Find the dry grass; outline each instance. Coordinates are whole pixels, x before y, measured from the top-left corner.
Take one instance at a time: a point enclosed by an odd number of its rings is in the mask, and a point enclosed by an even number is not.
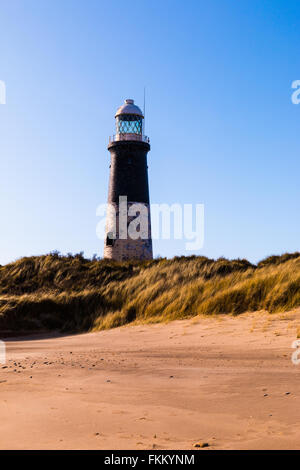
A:
[[[24,258],[0,268],[0,330],[26,331],[39,330],[84,331],[92,329],[108,329],[135,321],[145,323],[167,321],[203,315],[216,315],[222,313],[238,314],[248,311],[265,310],[271,312],[287,311],[300,306],[300,253],[269,257],[254,266],[246,260],[209,259],[205,257],[177,257],[170,260],[161,259],[145,262],[127,262],[119,263],[107,260],[89,260],[80,255],[61,256],[55,253],[46,256]]]

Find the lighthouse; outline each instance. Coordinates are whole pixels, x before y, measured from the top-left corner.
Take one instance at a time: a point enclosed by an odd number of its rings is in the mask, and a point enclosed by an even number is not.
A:
[[[150,149],[149,138],[144,135],[144,116],[140,108],[134,104],[134,100],[126,99],[123,105],[119,107],[115,115],[116,133],[109,138],[110,166],[108,201],[104,247],[104,258],[114,259],[118,261],[127,260],[145,260],[153,258],[152,245],[148,176],[147,155]]]

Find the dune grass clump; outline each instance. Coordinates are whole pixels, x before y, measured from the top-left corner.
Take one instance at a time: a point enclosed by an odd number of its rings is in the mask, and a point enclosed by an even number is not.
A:
[[[0,268],[0,335],[8,331],[21,332],[44,331],[53,330],[79,332],[94,329],[107,329],[127,324],[135,321],[147,323],[189,318],[197,315],[238,314],[248,311],[263,310],[274,312],[286,311],[300,306],[300,253],[287,254],[269,257],[255,265],[244,259],[230,260],[223,258],[215,260],[201,256],[177,257],[169,260],[164,258],[142,262],[135,261],[117,262],[110,260],[86,259],[82,254],[62,256],[56,253],[42,256],[23,258]]]

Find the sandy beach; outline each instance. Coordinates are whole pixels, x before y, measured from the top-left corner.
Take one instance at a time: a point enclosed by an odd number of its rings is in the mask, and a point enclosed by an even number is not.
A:
[[[0,365],[0,449],[193,449],[196,442],[207,442],[210,449],[300,449],[300,406],[300,367],[291,362],[292,346],[300,320],[300,310],[285,314],[249,313],[238,316],[198,317],[193,319],[161,324],[129,326],[100,332],[71,336],[11,339],[7,341],[7,365]]]

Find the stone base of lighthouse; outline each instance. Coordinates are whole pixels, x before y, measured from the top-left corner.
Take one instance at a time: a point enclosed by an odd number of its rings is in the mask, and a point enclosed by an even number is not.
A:
[[[118,261],[129,260],[149,260],[153,259],[152,241],[151,234],[151,228],[150,209],[149,204],[143,203],[144,208],[147,209],[147,214],[139,214],[138,217],[142,224],[137,224],[137,231],[134,231],[134,238],[131,238],[130,233],[130,225],[132,221],[135,225],[135,220],[138,221],[137,217],[128,215],[132,206],[141,203],[129,202],[126,204],[127,210],[127,223],[124,231],[124,221],[122,225],[121,219],[122,215],[120,209],[120,205],[115,203],[110,203],[108,209],[106,224],[106,237],[104,245],[104,258]],[[144,231],[140,229],[144,227]]]

